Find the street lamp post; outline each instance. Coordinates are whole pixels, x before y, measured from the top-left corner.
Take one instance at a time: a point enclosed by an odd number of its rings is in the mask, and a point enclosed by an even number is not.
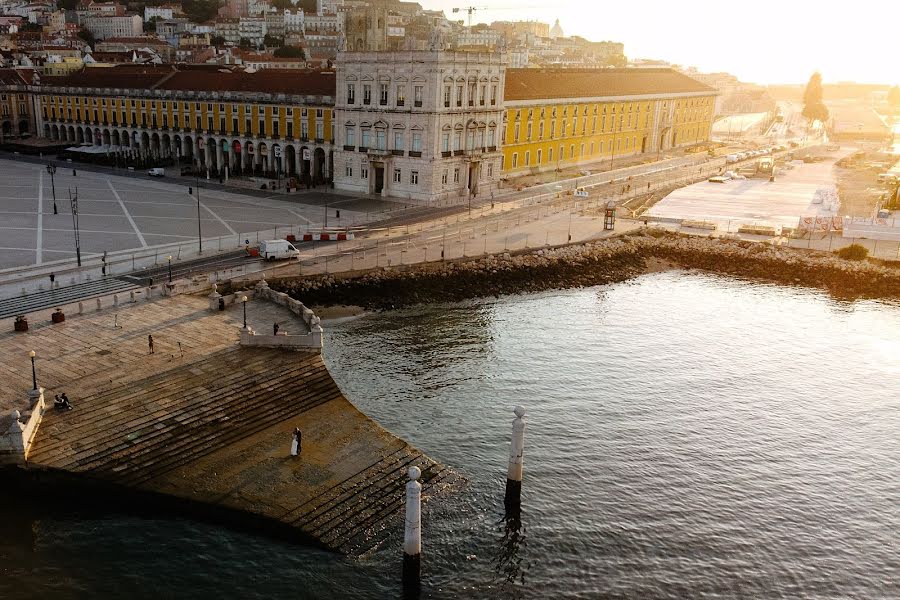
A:
[[[168,280],[170,284],[172,281],[172,273],[171,266],[172,256],[170,255],[166,258],[168,258]]]
[[[248,299],[247,296],[242,296],[241,300],[243,307],[243,328],[247,330],[247,324],[246,307]]]
[[[31,362],[33,379],[33,390],[37,390],[36,376],[35,363],[35,358],[36,354],[34,350],[30,350],[29,354]]]
[[[56,171],[56,166],[52,164],[48,164],[46,168],[48,173],[51,178],[52,191],[53,201],[53,213],[58,214],[55,191],[55,180],[54,176]]]
[[[76,250],[77,266],[81,268],[80,245],[80,237],[78,223],[78,191],[76,186],[74,196],[70,187],[69,191],[70,201],[73,220],[73,226]]]
[[[200,191],[199,178],[199,174],[197,174],[196,179],[197,203],[198,229],[198,239],[199,253],[202,254],[202,239],[201,220]]]

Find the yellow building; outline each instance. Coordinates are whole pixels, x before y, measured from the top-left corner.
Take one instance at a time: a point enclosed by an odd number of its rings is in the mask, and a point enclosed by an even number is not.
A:
[[[21,138],[30,136],[34,131],[34,117],[32,105],[33,100],[29,88],[36,79],[34,69],[0,69],[0,144]]]
[[[81,58],[77,56],[57,56],[55,58],[49,57],[45,63],[43,69],[43,76],[65,76],[80,70],[86,65]]]
[[[581,165],[644,153],[658,155],[661,151],[702,143],[709,139],[714,113],[716,90],[671,69],[598,69],[589,70],[509,69],[506,73],[504,105],[505,109],[502,135],[504,175],[513,176]]]
[[[252,73],[215,67],[156,65],[123,65],[102,69],[87,68],[65,77],[43,77],[39,93],[39,129],[48,139],[109,147],[109,152],[154,159],[177,160],[214,174],[271,173],[311,175],[322,182],[330,176],[333,139],[334,71],[282,71],[271,69]]]

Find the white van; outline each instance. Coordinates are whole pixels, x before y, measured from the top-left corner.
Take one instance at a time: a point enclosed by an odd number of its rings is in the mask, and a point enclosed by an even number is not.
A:
[[[259,251],[260,256],[266,260],[289,259],[299,257],[299,251],[291,243],[286,240],[268,240],[260,242]]]
[[[162,177],[166,174],[164,168],[152,168],[146,173],[150,176],[155,177]]]

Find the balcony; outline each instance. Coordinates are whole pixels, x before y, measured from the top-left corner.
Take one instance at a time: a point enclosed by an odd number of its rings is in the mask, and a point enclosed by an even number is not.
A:
[[[364,153],[368,151],[368,148],[364,146],[360,146],[358,149],[359,152]]]
[[[420,100],[418,100],[414,102],[414,107],[421,107],[423,106],[423,102]]]
[[[409,151],[408,155],[410,156],[408,157],[420,157],[422,156],[422,152],[420,151]]]
[[[398,149],[393,149],[390,151],[392,155],[397,156],[404,156],[405,153],[404,150]]]
[[[465,151],[460,149],[453,151],[453,155],[456,156],[464,155],[465,153]]]
[[[405,101],[402,99],[398,99],[396,105],[398,107],[402,107],[405,105]]]
[[[355,151],[356,149],[357,148],[353,145],[344,145],[343,148],[343,150],[348,151]]]

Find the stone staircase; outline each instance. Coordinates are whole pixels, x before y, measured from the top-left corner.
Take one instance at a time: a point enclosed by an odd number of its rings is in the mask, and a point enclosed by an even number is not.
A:
[[[130,382],[120,374],[102,383],[90,376],[68,382],[65,389],[76,402],[74,411],[48,410],[29,455],[29,467],[71,472],[118,485],[220,504],[280,521],[345,554],[359,555],[371,551],[393,534],[399,535],[408,467],[421,467],[426,494],[461,481],[458,475],[376,426],[346,401],[318,354],[269,349],[228,346],[191,361],[144,375],[134,366]],[[304,451],[295,461],[285,455],[290,432],[298,422],[304,430]],[[327,447],[317,454],[317,444]]]

